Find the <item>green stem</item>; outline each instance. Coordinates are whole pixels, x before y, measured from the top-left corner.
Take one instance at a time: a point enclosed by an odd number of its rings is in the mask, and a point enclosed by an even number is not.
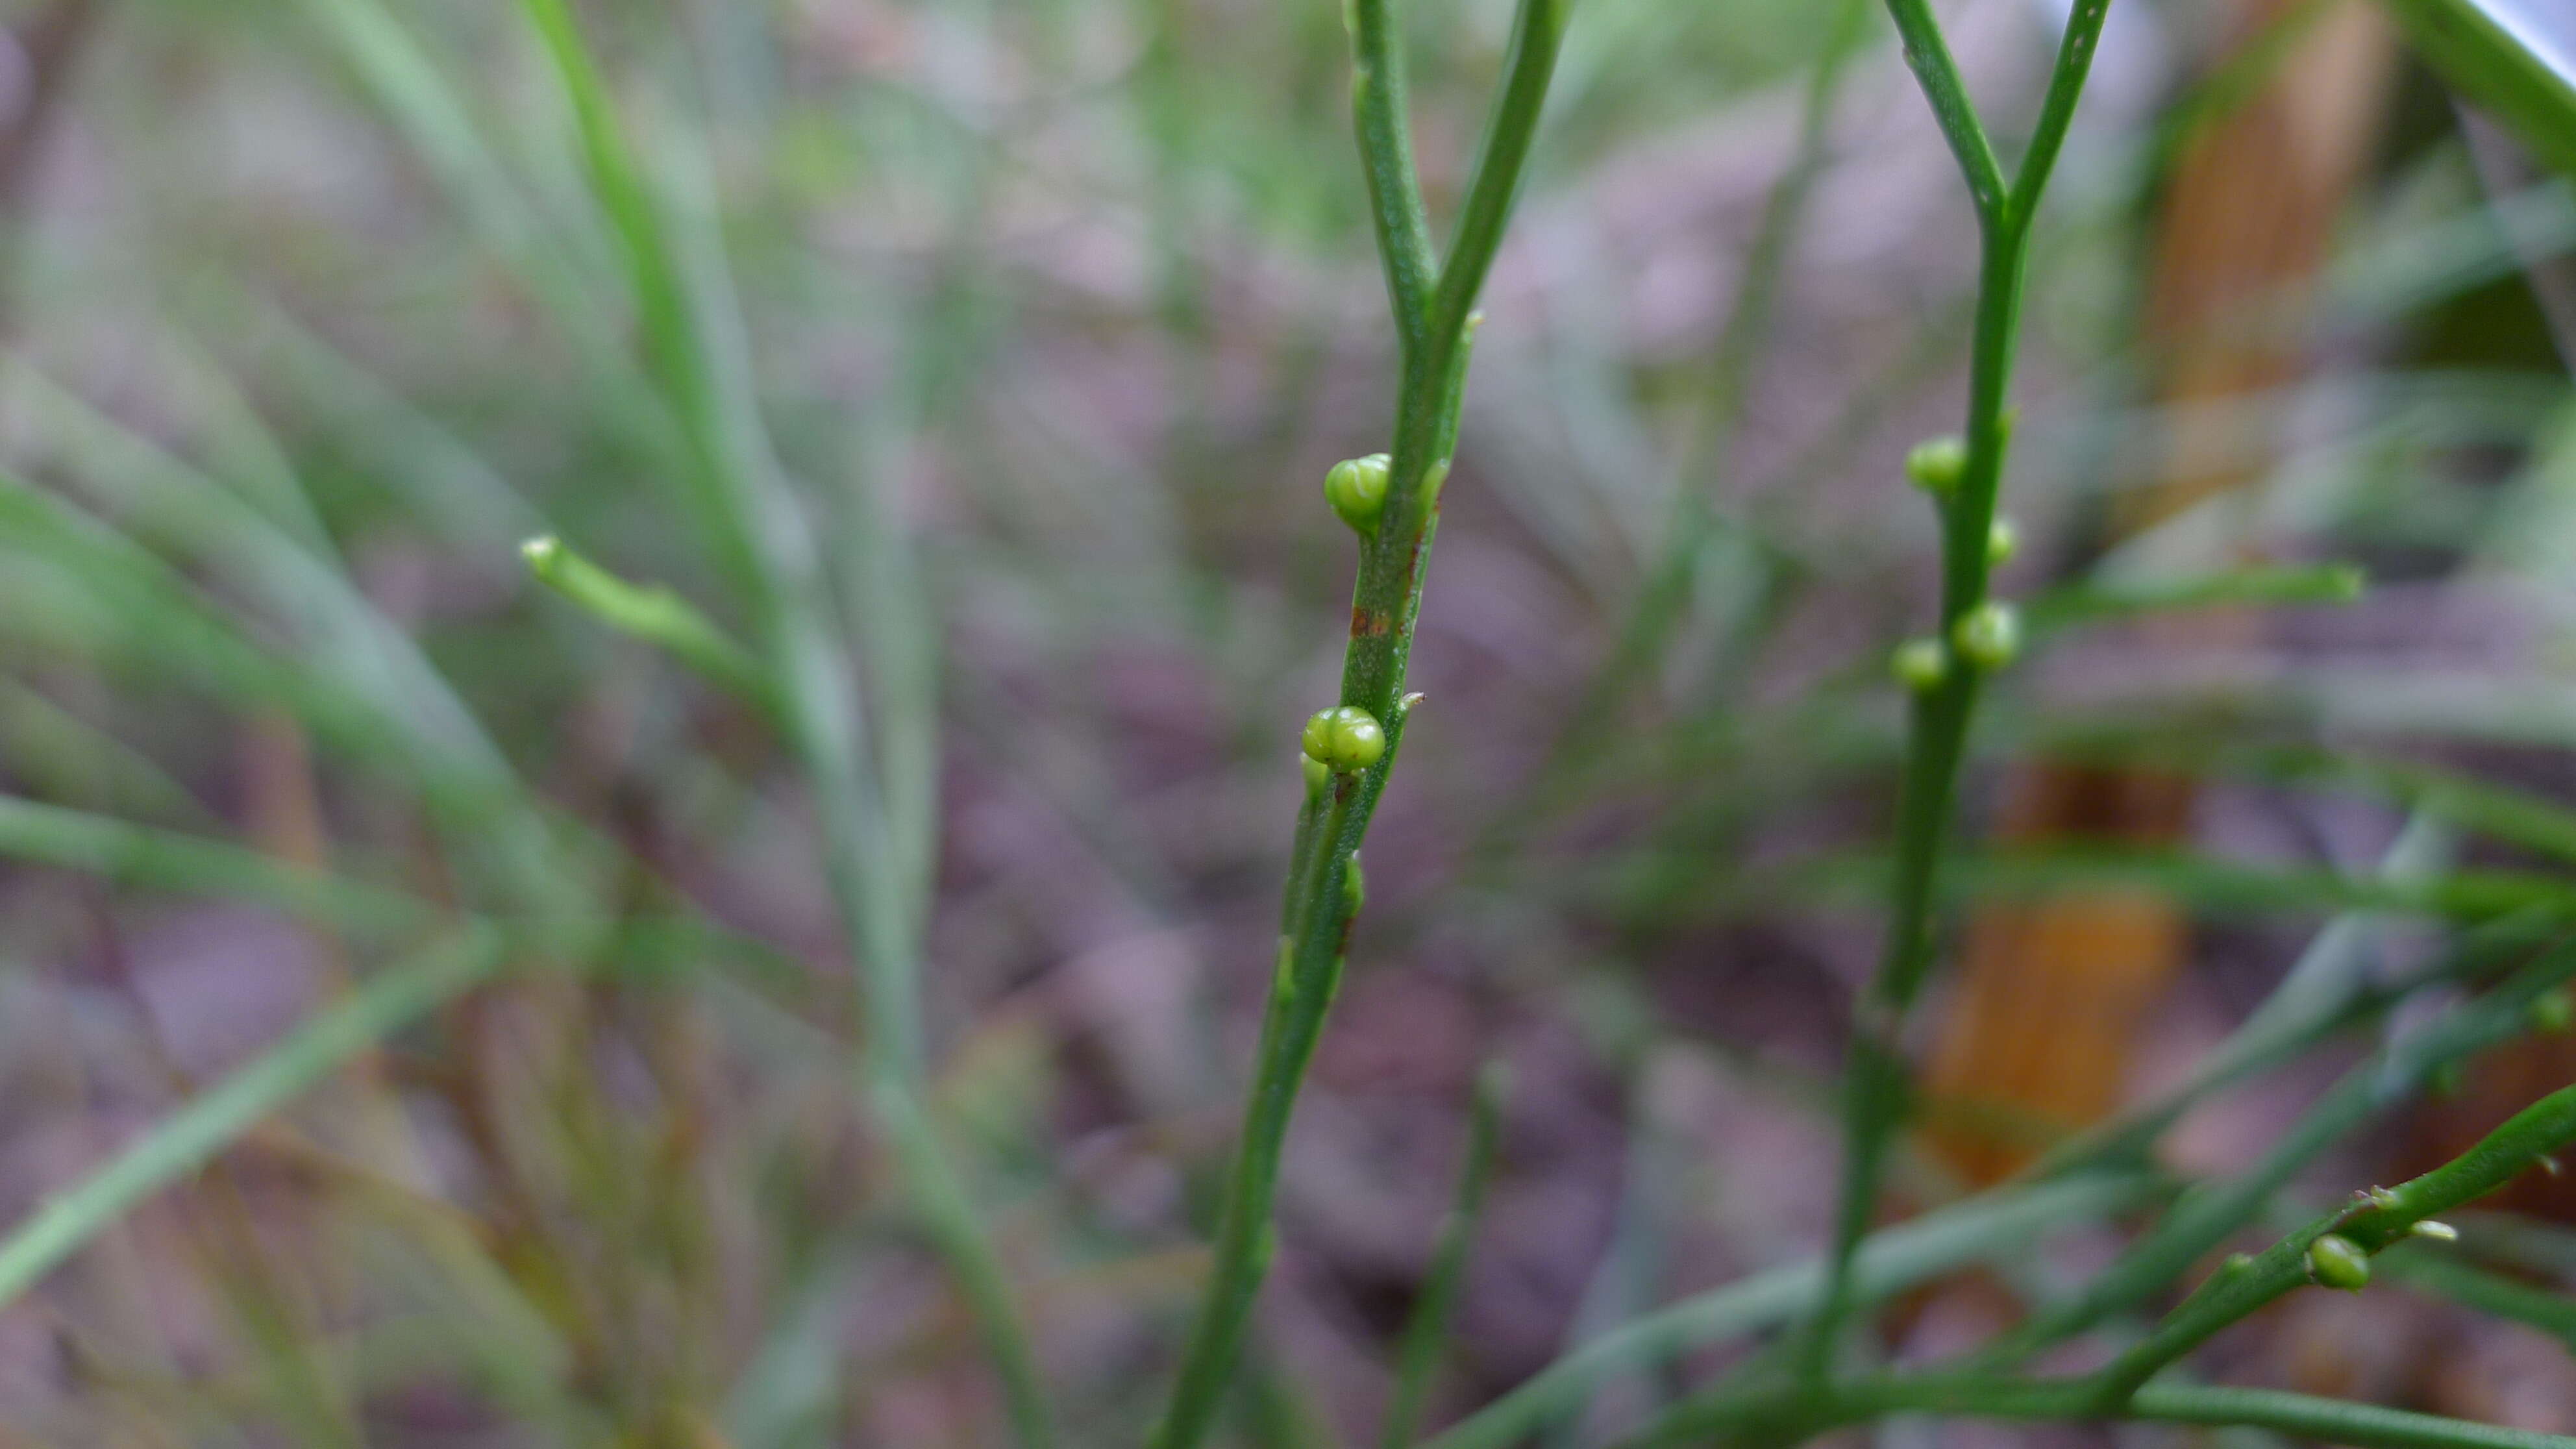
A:
[[[1429,1271],[1402,1340],[1393,1390],[1380,1439],[1383,1449],[1406,1449],[1417,1431],[1433,1375],[1447,1345],[1452,1316],[1497,1153],[1501,1112],[1507,1089],[1506,1076],[1497,1062],[1479,1074],[1471,1115],[1467,1148],[1452,1208],[1442,1222]]]
[[[1438,273],[1411,144],[1405,56],[1398,18],[1391,13],[1390,0],[1351,0],[1353,58],[1352,107],[1379,250],[1401,346],[1410,355],[1428,332],[1431,299]]]
[[[719,687],[775,716],[779,706],[758,661],[685,600],[667,587],[636,585],[612,573],[548,534],[524,542],[521,550],[533,577],[607,626],[660,647]]]
[[[1236,1157],[1226,1183],[1210,1279],[1165,1416],[1148,1442],[1152,1449],[1190,1449],[1207,1433],[1229,1384],[1253,1303],[1276,1248],[1270,1216],[1281,1152],[1296,1095],[1341,978],[1341,941],[1352,918],[1342,900],[1351,855],[1341,842],[1355,839],[1400,740],[1401,715],[1388,726],[1388,749],[1374,776],[1339,774],[1307,805],[1300,832],[1305,844],[1290,871],[1296,887],[1288,903],[1272,987]]]
[[[2141,1390],[2127,1407],[2126,1418],[2182,1424],[2232,1425],[2263,1429],[2306,1440],[2369,1449],[2576,1449],[2574,1438],[2290,1393],[2246,1388],[2161,1385]]]
[[[2130,1401],[2150,1377],[2223,1330],[2288,1292],[2311,1283],[2306,1257],[2311,1243],[2331,1231],[2373,1254],[2407,1237],[2413,1224],[2456,1208],[2493,1191],[2576,1140],[2576,1086],[2547,1096],[2507,1121],[2458,1158],[2397,1187],[2356,1195],[2353,1203],[2286,1236],[2260,1255],[2226,1265],[2152,1330],[2091,1380],[2098,1405],[2112,1410]]]
[[[1887,0],[1887,7],[1899,33],[1904,56],[1932,110],[1938,126],[1955,157],[1981,218],[1989,218],[2000,211],[2006,196],[2005,183],[1990,142],[1928,0]]]
[[[2032,221],[2085,79],[2109,0],[2080,0],[2068,22],[2036,132],[2009,190],[1927,0],[1888,0],[1904,49],[1967,182],[1980,223],[1982,247],[1966,426],[1967,457],[1957,487],[1942,503],[1943,565],[1940,637],[1986,601],[1991,565],[1989,545],[2007,442],[2005,417]],[[1843,1173],[1826,1285],[1800,1356],[1801,1375],[1812,1384],[1828,1373],[1851,1302],[1851,1261],[1876,1209],[1886,1150],[1906,1115],[1908,1074],[1901,1038],[1904,1020],[1932,963],[1934,894],[1980,684],[1979,672],[1962,658],[1914,702],[1897,822],[1897,848],[1889,935],[1877,974],[1857,1005],[1845,1096]]]
[[[2089,1405],[2083,1380],[2037,1381],[1969,1375],[1887,1376],[1833,1385],[1821,1403],[1804,1403],[1798,1390],[1776,1387],[1702,1397],[1624,1446],[1628,1449],[1706,1442],[1750,1434],[1792,1443],[1826,1430],[1912,1412],[2005,1421],[2148,1422],[2247,1427],[2362,1449],[2576,1449],[2576,1439],[2279,1391],[2186,1385],[2154,1386],[2114,1410]]]
[[[1402,50],[1389,0],[1353,0],[1353,114],[1402,356],[1388,489],[1376,529],[1362,537],[1340,702],[1366,711],[1383,725],[1386,743],[1382,758],[1361,773],[1337,774],[1303,807],[1284,909],[1279,959],[1235,1158],[1222,1206],[1211,1274],[1168,1407],[1149,1440],[1152,1449],[1195,1449],[1209,1430],[1228,1382],[1275,1242],[1271,1213],[1281,1148],[1303,1076],[1338,984],[1356,903],[1344,886],[1400,748],[1413,700],[1402,695],[1440,503],[1455,446],[1469,348],[1478,322],[1474,307],[1520,182],[1570,10],[1570,0],[1520,0],[1503,81],[1472,174],[1459,229],[1445,261],[1435,266],[1408,137]]]
[[[1462,335],[1497,249],[1521,184],[1573,0],[1519,0],[1502,79],[1474,165],[1455,235],[1441,264],[1429,320],[1433,344]]]
[[[2576,974],[2576,944],[2563,944],[2539,957],[2491,992],[2450,1012],[2356,1067],[2280,1138],[2254,1167],[2234,1178],[2191,1192],[2143,1239],[2067,1301],[2046,1310],[1978,1356],[1981,1363],[1998,1363],[2039,1350],[2145,1301],[2256,1215],[2278,1190],[2325,1149],[2413,1095],[2438,1069],[2526,1031],[2531,1002]]]

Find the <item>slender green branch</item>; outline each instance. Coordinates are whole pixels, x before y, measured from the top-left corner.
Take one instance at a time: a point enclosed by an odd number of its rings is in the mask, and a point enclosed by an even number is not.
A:
[[[1429,334],[1432,299],[1438,277],[1425,206],[1412,153],[1405,52],[1391,0],[1350,0],[1354,62],[1352,106],[1378,246],[1400,341],[1409,358]]]
[[[1354,113],[1403,359],[1384,492],[1363,530],[1339,706],[1378,728],[1380,744],[1365,755],[1310,741],[1307,753],[1319,772],[1301,812],[1291,859],[1277,965],[1234,1163],[1226,1182],[1210,1277],[1167,1410],[1149,1440],[1152,1449],[1195,1449],[1209,1430],[1228,1384],[1276,1238],[1270,1220],[1279,1156],[1298,1090],[1336,989],[1359,900],[1357,854],[1399,752],[1416,699],[1402,693],[1445,481],[1455,446],[1465,373],[1478,316],[1472,308],[1518,187],[1571,0],[1520,0],[1507,74],[1475,165],[1467,213],[1446,275],[1435,274],[1407,136],[1402,53],[1387,0],[1353,0]]]
[[[2244,1426],[2319,1442],[2369,1449],[2576,1449],[2576,1439],[2292,1393],[2244,1388],[2159,1385],[2140,1390],[2127,1407],[2127,1418],[2183,1424]]]
[[[1631,1442],[1637,1448],[1749,1437],[1792,1444],[1827,1430],[1902,1412],[1929,1412],[1952,1416],[2083,1421],[2134,1419],[2262,1427],[2341,1444],[2466,1449],[2500,1446],[2576,1449],[2576,1441],[2362,1405],[2258,1390],[2148,1384],[2147,1380],[2225,1328],[2300,1286],[2318,1283],[2357,1290],[2369,1281],[2369,1256],[2426,1232],[2427,1221],[2492,1192],[2576,1141],[2576,1086],[2532,1104],[2453,1161],[2397,1186],[2356,1193],[2349,1204],[2294,1231],[2259,1256],[2233,1258],[2144,1338],[2097,1373],[2072,1378],[2026,1379],[1980,1370],[1828,1380],[1719,1385],[1678,1405]]]
[[[1907,1113],[1908,1072],[1901,1039],[1902,1025],[1933,960],[1934,892],[1983,673],[2010,651],[1975,650],[1972,616],[1986,616],[1992,532],[2007,440],[2006,410],[2032,216],[2090,62],[2108,0],[2080,0],[2068,23],[2038,134],[2008,202],[1990,146],[1926,0],[1888,0],[1908,57],[1962,168],[1980,217],[1982,251],[1963,459],[1938,493],[1943,545],[1943,586],[1935,653],[1939,675],[1915,692],[1899,806],[1891,920],[1881,966],[1856,1007],[1844,1107],[1844,1159],[1828,1281],[1799,1359],[1802,1376],[1812,1384],[1828,1374],[1850,1304],[1850,1262],[1875,1210],[1888,1145]]]
[[[2540,956],[2494,990],[2458,1007],[2349,1071],[2323,1099],[2300,1118],[2252,1168],[2237,1177],[2199,1189],[2185,1197],[2151,1232],[2071,1299],[2043,1311],[1979,1357],[1982,1363],[2006,1360],[2062,1340],[2146,1300],[2262,1211],[2274,1194],[2319,1154],[2369,1121],[2412,1097],[2437,1070],[2526,1031],[2532,1003],[2576,974],[2576,944],[2562,944]]]
[[[2014,176],[2006,208],[2007,221],[2016,228],[2030,225],[2066,137],[2092,61],[2111,0],[2078,0],[2065,28],[2039,118]]]
[[[548,534],[527,540],[521,549],[533,577],[609,627],[658,646],[713,683],[774,716],[777,710],[775,695],[757,660],[691,605],[667,587],[630,584]]]
[[[2576,1086],[2545,1097],[2507,1121],[2458,1158],[2395,1188],[2358,1193],[2351,1204],[2282,1238],[2260,1255],[2227,1263],[2142,1340],[2131,1346],[2091,1381],[2099,1405],[2111,1410],[2128,1401],[2148,1379],[2224,1329],[2284,1294],[2316,1281],[2310,1251],[2320,1237],[2333,1233],[2368,1255],[2406,1238],[2414,1225],[2490,1193],[2576,1141]]]
[[[0,1241],[0,1305],[13,1301],[42,1276],[146,1198],[198,1169],[273,1112],[318,1084],[329,1073],[494,974],[506,960],[503,937],[490,927],[479,926],[381,970],[343,1000],[297,1028],[251,1063],[165,1118],[72,1190],[46,1202]]]
[[[1386,754],[1373,778],[1343,772],[1310,793],[1298,826],[1300,848],[1292,860],[1290,890],[1274,977],[1234,1164],[1226,1183],[1211,1275],[1168,1407],[1149,1443],[1152,1449],[1191,1449],[1207,1432],[1230,1380],[1255,1298],[1276,1248],[1270,1217],[1280,1155],[1297,1092],[1343,970],[1342,941],[1354,911],[1345,901],[1359,830],[1401,737],[1402,713],[1386,729]]]
[[[2182,1385],[2150,1387],[2114,1410],[2089,1405],[2081,1380],[2038,1381],[1967,1375],[1886,1376],[1834,1385],[1822,1401],[1804,1402],[1796,1389],[1770,1387],[1695,1398],[1622,1449],[1701,1443],[1751,1434],[1791,1443],[1826,1430],[1910,1412],[2009,1421],[2129,1421],[2249,1427],[2361,1449],[2576,1449],[2576,1439],[2285,1392]]]
[[[1573,0],[1524,0],[1518,5],[1501,87],[1496,96],[1455,233],[1441,265],[1429,316],[1429,335],[1435,345],[1462,332],[1498,247],[1522,180]]]
[[[1434,1375],[1448,1342],[1451,1320],[1496,1157],[1502,1108],[1507,1091],[1506,1075],[1496,1062],[1479,1075],[1472,1107],[1467,1147],[1452,1208],[1443,1221],[1428,1272],[1402,1339],[1393,1389],[1380,1438],[1383,1449],[1403,1449],[1413,1441]]]
[[[1982,220],[1990,223],[2000,218],[2007,196],[2006,184],[1990,142],[1928,0],[1887,0],[1887,7],[1898,30],[1905,58],[1933,111],[1938,126],[1955,157]]]

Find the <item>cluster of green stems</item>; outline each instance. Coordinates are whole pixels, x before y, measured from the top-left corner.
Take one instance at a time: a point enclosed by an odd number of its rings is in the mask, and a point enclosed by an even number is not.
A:
[[[2109,1276],[2114,1285],[1962,1370],[1844,1377],[1837,1350],[1857,1307],[1882,1293],[1867,1248],[1896,1248],[1901,1235],[1870,1234],[1889,1148],[1906,1119],[1909,1077],[1900,1034],[1935,959],[1935,892],[1984,671],[1997,662],[1960,648],[1914,690],[1897,828],[1889,932],[1881,965],[1858,1005],[1846,1083],[1844,1174],[1828,1252],[1804,1281],[1747,1282],[1575,1353],[1521,1391],[1427,1442],[1434,1449],[1500,1449],[1578,1404],[1603,1365],[1706,1337],[1740,1296],[1746,1331],[1807,1295],[1808,1314],[1787,1342],[1787,1373],[1742,1373],[1668,1411],[1634,1443],[1795,1442],[1836,1427],[1909,1411],[2011,1419],[2136,1420],[2253,1426],[2365,1445],[2568,1447],[2576,1442],[2294,1394],[2149,1383],[2157,1372],[2262,1304],[2310,1281],[2309,1249],[2327,1232],[2369,1254],[2400,1240],[2412,1224],[2477,1196],[2576,1137],[2576,1088],[2534,1106],[2456,1163],[2322,1219],[2255,1258],[2237,1261],[2108,1366],[2078,1379],[2020,1377],[2013,1361],[2161,1288],[2265,1202],[2289,1171],[2372,1104],[2319,1114],[2319,1125],[2207,1210],[2181,1210]],[[1353,5],[1355,117],[1400,349],[1401,375],[1382,515],[1359,527],[1362,548],[1340,704],[1383,722],[1385,750],[1360,769],[1315,767],[1294,836],[1276,971],[1207,1287],[1173,1397],[1149,1449],[1195,1449],[1213,1426],[1276,1242],[1270,1214],[1282,1144],[1303,1074],[1334,995],[1359,898],[1357,852],[1417,702],[1402,690],[1426,561],[1454,448],[1476,296],[1516,188],[1565,19],[1565,0],[1522,0],[1504,81],[1450,254],[1435,264],[1409,149],[1402,57],[1386,0]],[[2076,0],[2038,117],[2018,165],[2006,175],[1926,0],[1887,0],[1905,52],[1966,181],[1982,239],[1966,423],[1956,476],[1935,492],[1942,537],[1940,640],[1991,611],[1989,590],[2010,420],[2007,402],[2033,227],[2105,23],[2109,0]],[[1455,1213],[1443,1233],[1431,1291],[1407,1341],[1386,1443],[1406,1443],[1466,1232]],[[2419,1053],[2425,1068],[2508,1032],[2535,990],[2564,980],[2574,959],[2562,948]],[[1822,145],[1825,113],[1849,38],[1843,10],[1810,101],[1800,157],[1765,221],[1766,251],[1782,248]],[[1742,400],[1744,358],[1763,327],[1760,299],[1733,319],[1717,379],[1716,437]],[[1469,1215],[1491,1161],[1491,1103],[1483,1103],[1460,1203]]]
[[[2144,1307],[2262,1210],[2317,1153],[2450,1063],[2518,1032],[2576,976],[2576,944],[2509,920],[2461,955],[2464,980],[2506,955],[2529,958],[2500,982],[2357,1067],[2245,1174],[2182,1196],[2136,1163],[2146,1144],[2194,1100],[2405,994],[2335,1000],[2284,1026],[2262,1013],[2170,1100],[2055,1152],[2022,1181],[1893,1229],[1871,1232],[1886,1159],[1908,1113],[1904,1021],[1935,961],[1934,908],[1982,671],[1964,649],[1915,682],[1884,958],[1857,1007],[1846,1089],[1841,1199],[1826,1254],[1682,1301],[1581,1346],[1510,1394],[1419,1444],[1425,1449],[1505,1449],[1572,1412],[1607,1374],[1724,1337],[1786,1329],[1780,1351],[1670,1407],[1633,1444],[1798,1440],[1893,1414],[2238,1425],[2346,1444],[2461,1449],[2576,1449],[2576,1441],[2286,1393],[2171,1383],[2158,1376],[2231,1324],[2311,1282],[2357,1286],[2373,1257],[2576,1141],[2576,1087],[2542,1099],[2454,1161],[2392,1189],[2373,1189],[2220,1269],[2096,1371],[2051,1379],[2023,1371],[2037,1352]],[[673,238],[561,0],[523,0],[572,100],[595,193],[624,245],[643,344],[639,372],[659,401],[690,504],[744,607],[751,639],[740,644],[667,590],[630,586],[548,537],[527,551],[536,576],[606,623],[654,642],[762,712],[790,746],[816,795],[830,882],[858,967],[867,1025],[856,1074],[923,1226],[980,1322],[1021,1444],[1044,1449],[1055,1429],[1016,1305],[927,1112],[918,976],[930,830],[927,695],[862,713],[865,640],[855,640],[742,382],[724,305],[690,248]],[[1418,702],[1404,684],[1485,279],[1525,168],[1573,0],[1520,0],[1498,95],[1446,254],[1436,253],[1410,150],[1403,53],[1391,0],[1352,0],[1353,108],[1400,358],[1391,451],[1337,507],[1359,533],[1359,563],[1340,696],[1310,743],[1271,989],[1203,1302],[1150,1449],[1197,1449],[1221,1412],[1274,1249],[1273,1202],[1289,1118],[1337,987],[1361,895],[1359,851]],[[1955,477],[1934,493],[1942,530],[1941,640],[1987,609],[2021,293],[2035,217],[2084,83],[2110,0],[2076,0],[2029,144],[2007,177],[1925,0],[1886,0],[1907,56],[1966,180],[1982,240],[1967,416]],[[541,946],[481,922],[369,983],[0,1240],[0,1303],[14,1296],[145,1195],[191,1171],[285,1100],[378,1039]],[[2014,1251],[2038,1231],[2163,1203],[2167,1212],[2109,1270],[1967,1359],[1927,1371],[1844,1373],[1840,1347],[1862,1308],[1970,1262]],[[436,913],[422,901],[354,894],[138,829],[111,830],[22,803],[0,807],[0,847],[116,874],[212,879],[315,915],[408,932]],[[1497,1146],[1500,1086],[1481,1085],[1462,1184],[1405,1343],[1382,1443],[1396,1449],[1415,1440]],[[1773,278],[1826,143],[1834,83],[1856,38],[1857,0],[1839,0],[1793,168],[1766,215],[1751,275]],[[1754,289],[1720,345],[1712,440],[1738,410],[1769,302]],[[1698,505],[1675,514],[1685,560],[1712,524]],[[1663,628],[1655,584],[1640,627],[1649,641]]]

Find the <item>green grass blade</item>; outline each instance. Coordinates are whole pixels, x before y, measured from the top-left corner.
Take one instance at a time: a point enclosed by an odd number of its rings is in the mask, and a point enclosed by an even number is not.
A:
[[[2452,86],[2514,128],[2533,151],[2558,168],[2576,175],[2576,11],[2559,0],[2386,0],[2411,40]]]
[[[2367,578],[2358,568],[2341,564],[2310,567],[2252,568],[2196,577],[2125,584],[2090,584],[2059,589],[2033,598],[2024,609],[2025,626],[2034,634],[2079,624],[2179,610],[2233,606],[2340,605],[2359,600]]]
[[[217,827],[216,817],[194,793],[141,751],[24,683],[0,676],[0,746],[12,770],[37,793],[77,807],[201,830]]]
[[[497,972],[505,957],[497,933],[479,928],[384,969],[344,1000],[296,1029],[274,1047],[165,1119],[80,1183],[52,1197],[0,1241],[0,1305],[14,1301],[51,1270],[143,1201],[197,1170],[273,1112],[318,1084],[331,1072]]]
[[[374,935],[415,930],[435,918],[429,904],[406,894],[317,873],[235,846],[0,794],[0,856],[91,873],[115,882],[183,894],[252,902],[341,929]]]

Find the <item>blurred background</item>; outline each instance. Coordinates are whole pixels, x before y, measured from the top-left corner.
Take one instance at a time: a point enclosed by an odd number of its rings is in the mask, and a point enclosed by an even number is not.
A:
[[[0,1215],[13,1222],[467,913],[548,912],[610,933],[435,992],[338,1071],[42,1277],[0,1315],[0,1445],[963,1446],[1005,1442],[981,1345],[912,1218],[849,1066],[865,1026],[802,772],[763,716],[529,581],[518,544],[543,532],[742,628],[743,594],[674,483],[667,408],[643,379],[622,244],[539,36],[506,0],[8,0],[0,13],[0,1029]],[[917,851],[930,1110],[1022,1296],[1068,1444],[1133,1444],[1168,1383],[1269,977],[1303,716],[1333,699],[1354,549],[1318,493],[1331,462],[1386,446],[1393,350],[1348,122],[1346,39],[1329,0],[599,0],[579,12],[625,129],[738,327],[706,342],[836,559],[881,738],[885,809]],[[1839,0],[1584,0],[1492,285],[1412,675],[1427,696],[1366,853],[1370,901],[1286,1156],[1280,1242],[1231,1442],[1318,1446],[1370,1435],[1490,1060],[1514,1080],[1434,1422],[1485,1402],[1603,1327],[1818,1246],[1833,1190],[1832,1086],[1849,1002],[1877,952],[1876,878],[1903,717],[1884,659],[1932,610],[1935,522],[1899,462],[1960,414],[1976,235],[1960,184],[1873,3],[1847,56],[1828,56]],[[2576,409],[2565,366],[2576,195],[2463,110],[2368,0],[2120,0],[2038,236],[2007,494],[2034,644],[1992,703],[1965,809],[1984,856],[1921,1034],[1926,1127],[1898,1174],[1915,1209],[2003,1179],[2047,1145],[2173,1083],[2318,949],[2371,977],[2432,960],[2479,879],[2561,890],[2576,803]],[[2247,1380],[2576,1432],[2571,1333],[2478,1318],[2407,1289],[2296,1297],[2219,1345]],[[2504,1050],[2318,1166],[2316,1201],[2430,1165],[2576,1071],[2576,1049],[2545,1035]],[[1417,141],[1436,226],[1460,191],[1510,18],[1498,0],[1412,0]],[[2365,1026],[2186,1114],[2159,1150],[2183,1174],[2243,1167],[2386,1028]],[[2103,1224],[2020,1266],[1917,1295],[1879,1322],[1891,1355],[1955,1352],[2123,1240]],[[1946,23],[1999,135],[2028,124],[2063,8],[2046,0],[1961,0]],[[1605,1443],[1689,1377],[1616,1382],[1549,1442]],[[2525,1275],[2561,1287],[2576,1196],[2534,1192]],[[2097,1442],[2109,1431],[1894,1429],[1884,1436]],[[2230,602],[2192,582],[2256,565],[2280,599]]]

